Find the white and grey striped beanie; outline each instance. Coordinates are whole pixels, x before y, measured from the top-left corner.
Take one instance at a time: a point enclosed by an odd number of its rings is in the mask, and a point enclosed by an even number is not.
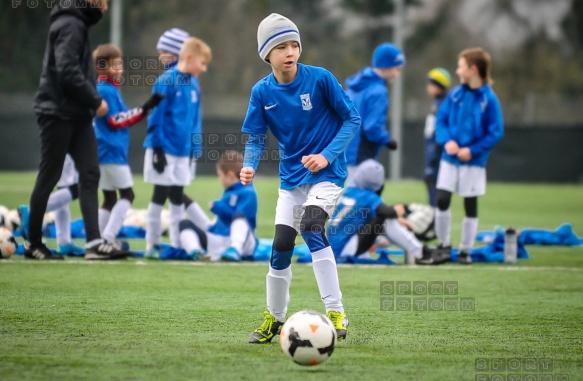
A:
[[[157,50],[166,52],[179,56],[181,48],[185,40],[190,37],[189,33],[181,29],[177,28],[173,28],[163,33],[159,39],[156,48]]]
[[[297,41],[299,45],[300,51],[302,50],[299,31],[296,25],[289,19],[277,13],[273,13],[263,19],[259,25],[257,33],[258,47],[258,53],[262,60],[266,61],[266,59],[272,49],[279,44],[289,41]]]

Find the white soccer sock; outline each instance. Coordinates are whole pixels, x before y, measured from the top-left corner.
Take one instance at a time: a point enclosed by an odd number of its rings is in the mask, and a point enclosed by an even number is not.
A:
[[[69,188],[61,188],[51,194],[48,200],[46,212],[55,211],[60,208],[69,204],[72,200],[72,196]]]
[[[185,209],[186,214],[187,214],[189,219],[194,222],[197,226],[206,231],[211,224],[211,220],[204,212],[198,203],[193,202]]]
[[[158,245],[160,243],[161,235],[161,214],[164,206],[151,202],[150,202],[148,207],[146,229],[146,251],[151,250],[154,245]]]
[[[322,300],[326,307],[326,312],[333,311],[344,313],[344,309],[342,303],[342,294],[340,290],[336,263],[334,254],[330,246],[328,246],[312,254],[313,269],[316,279]]]
[[[451,230],[451,209],[449,209],[442,211],[436,208],[435,213],[435,231],[438,238],[440,242],[443,246],[449,246],[451,243],[451,239],[450,234]]]
[[[102,237],[110,242],[114,242],[120,230],[126,215],[131,206],[131,202],[124,198],[120,198],[115,204],[111,211],[109,220],[105,228],[102,233]]]
[[[289,289],[292,277],[291,266],[289,266],[283,270],[275,270],[270,266],[269,271],[266,277],[267,303],[268,311],[279,321],[285,321],[288,303],[290,298]]]
[[[57,244],[60,246],[64,246],[71,243],[71,238],[70,211],[68,205],[62,207],[55,210],[55,220],[56,234]]]
[[[473,218],[465,217],[462,222],[462,230],[461,239],[460,250],[466,250],[468,251],[472,249],[474,245],[478,226],[478,218]]]
[[[170,203],[169,210],[170,213],[169,218],[169,235],[172,247],[177,248],[181,247],[180,246],[179,222],[183,219],[184,213],[184,204],[177,205]]]
[[[409,254],[416,258],[422,258],[422,244],[415,236],[415,235],[400,224],[397,219],[386,219],[384,225],[385,233],[390,241],[404,249]]]
[[[100,232],[102,235],[109,221],[111,212],[108,210],[99,207],[98,212],[98,224]]]
[[[199,239],[197,234],[191,229],[187,229],[180,231],[179,235],[180,241],[180,246],[189,254],[196,250],[197,251],[202,251],[202,247]]]
[[[248,255],[254,253],[244,253],[244,249],[246,241],[252,236],[248,222],[243,218],[238,218],[231,222],[230,230],[231,246],[237,250],[241,255]]]

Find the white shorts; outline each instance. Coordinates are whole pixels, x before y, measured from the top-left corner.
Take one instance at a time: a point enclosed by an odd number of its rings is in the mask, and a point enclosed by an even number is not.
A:
[[[295,228],[299,232],[300,223],[303,216],[304,207],[311,205],[318,206],[325,210],[330,217],[332,215],[337,199],[344,189],[330,182],[321,182],[314,184],[303,184],[296,188],[289,190],[279,189],[279,196],[277,201],[275,217],[275,225],[282,224]]]
[[[231,245],[231,240],[230,236],[222,236],[207,232],[207,252],[210,256],[210,261],[219,261],[223,252],[227,250]],[[242,256],[251,256],[254,254],[257,243],[255,236],[250,232],[243,246]]]
[[[458,194],[463,197],[470,197],[481,196],[485,194],[486,186],[486,172],[484,167],[461,165],[457,166],[443,160],[441,160],[438,173],[436,188]]]
[[[156,185],[171,186],[188,186],[191,181],[190,157],[179,157],[167,154],[165,154],[167,165],[162,173],[158,173],[153,166],[153,149],[146,149],[144,165],[144,182],[151,183]]]
[[[133,181],[131,171],[129,165],[108,164],[104,165],[100,165],[100,170],[101,174],[99,184],[99,189],[107,191],[114,191],[117,189],[125,189],[133,187]]]
[[[78,183],[78,173],[75,167],[75,164],[71,156],[67,153],[65,160],[61,176],[57,184],[57,187],[60,188],[68,187]]]

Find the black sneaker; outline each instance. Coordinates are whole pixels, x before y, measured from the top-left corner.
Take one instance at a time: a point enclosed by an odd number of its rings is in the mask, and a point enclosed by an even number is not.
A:
[[[85,259],[90,260],[110,260],[125,259],[131,254],[127,251],[121,250],[115,247],[116,245],[102,239],[100,239],[89,245],[86,245]]]
[[[65,257],[58,255],[54,254],[47,246],[42,243],[39,244],[31,245],[24,251],[24,257],[28,259],[41,260],[63,260]]]
[[[415,259],[415,263],[419,265],[430,265],[434,264],[433,255],[434,250],[433,250],[428,247],[424,245],[422,251],[422,258],[417,258]]]
[[[472,262],[472,261],[471,257],[467,251],[463,250],[459,252],[458,261],[461,264],[471,264]]]
[[[451,246],[444,246],[441,244],[435,249],[434,249],[432,254],[433,258],[433,263],[431,264],[437,265],[445,263],[451,261]]]

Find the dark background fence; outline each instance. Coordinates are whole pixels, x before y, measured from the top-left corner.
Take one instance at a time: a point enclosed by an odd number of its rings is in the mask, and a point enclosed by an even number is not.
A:
[[[507,125],[504,138],[492,153],[488,165],[488,181],[574,183],[583,181],[583,124],[578,126],[568,126],[530,127]],[[33,112],[29,113],[0,113],[0,128],[2,132],[2,143],[0,147],[0,171],[33,171],[37,169],[39,157],[39,145],[38,130]],[[199,175],[215,175],[214,164],[219,154],[228,149],[244,150],[244,137],[240,134],[241,120],[204,119],[205,155],[196,168]],[[402,174],[404,178],[421,179],[423,166],[423,121],[405,122],[402,145],[403,161]],[[144,121],[131,129],[130,164],[134,173],[141,173],[143,166],[143,144],[147,126]],[[260,165],[259,173],[265,175],[277,175],[278,153],[276,140],[271,135],[268,139],[266,158]],[[388,168],[388,152],[384,149],[379,159]]]

